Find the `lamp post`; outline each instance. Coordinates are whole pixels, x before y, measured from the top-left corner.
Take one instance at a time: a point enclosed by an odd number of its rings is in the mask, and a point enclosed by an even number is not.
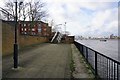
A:
[[[20,21],[20,17],[21,5],[23,4],[22,0],[19,4],[19,19]]]
[[[64,25],[65,29],[65,38],[64,36],[65,39],[65,43],[66,41],[66,21]]]
[[[65,37],[66,35],[66,21],[64,27],[65,25]]]
[[[14,68],[18,68],[18,48],[17,35],[17,0],[15,2],[15,38],[14,49],[14,53],[13,57],[14,61]],[[23,4],[22,3],[21,1],[19,5]]]

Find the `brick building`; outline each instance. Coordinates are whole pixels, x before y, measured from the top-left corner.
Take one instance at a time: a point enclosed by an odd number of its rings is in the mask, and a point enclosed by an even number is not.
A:
[[[41,25],[41,36],[47,36],[47,37],[51,36],[52,30],[50,26],[47,25],[49,24],[43,23]]]
[[[63,35],[62,39],[62,43],[74,43],[75,36],[73,36]]]
[[[74,38],[76,37],[72,36],[66,36],[65,41],[67,43],[74,43]]]
[[[41,21],[33,21],[35,22],[29,21],[23,21],[25,22],[22,21],[20,22],[19,23],[19,33],[22,35],[34,35],[41,36],[45,37],[43,36],[47,37],[51,36],[51,27],[47,25],[49,24],[47,23],[45,23]]]

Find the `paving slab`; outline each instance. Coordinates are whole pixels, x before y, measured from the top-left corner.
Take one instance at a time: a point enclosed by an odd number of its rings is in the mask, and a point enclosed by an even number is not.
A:
[[[80,79],[78,78],[83,79],[87,79],[94,80],[94,76],[90,69],[86,67],[88,66],[85,61],[81,54],[74,44],[71,45],[72,51],[72,56],[74,64],[75,69],[72,74],[74,78],[76,78]]]
[[[43,45],[37,45],[32,47],[36,47],[34,49],[30,48],[24,51],[20,51],[19,54],[19,68],[16,70],[11,68],[13,68],[13,59],[12,55],[7,57],[3,57],[3,61],[1,62],[3,62],[2,66],[3,64],[2,71],[3,75],[1,76],[4,78],[68,78],[72,77],[70,75],[70,70],[69,65],[70,59],[69,54],[71,54],[71,48],[70,44],[54,44],[46,43]]]

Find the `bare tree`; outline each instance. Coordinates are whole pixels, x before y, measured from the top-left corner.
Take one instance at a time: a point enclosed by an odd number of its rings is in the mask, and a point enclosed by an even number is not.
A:
[[[42,3],[40,0],[32,3],[32,1],[28,3],[29,7],[28,9],[29,13],[28,11],[29,21],[33,21],[31,23],[30,30],[30,34],[32,32],[32,28],[34,25],[34,21],[41,21],[41,19],[47,16],[47,12],[44,10],[42,9],[45,7],[45,3]]]
[[[32,27],[34,27],[35,21],[41,21],[41,19],[46,17],[47,15],[47,11],[43,8],[45,7],[45,3],[41,2],[40,0],[33,2],[32,1],[32,0],[29,2],[23,2],[22,6],[19,5],[19,0],[18,3],[18,20],[22,19],[23,21],[23,22],[27,20],[28,16],[29,17],[29,21],[31,21],[31,22],[30,26],[31,24],[30,29],[30,35],[32,32]],[[15,9],[14,11],[15,6],[14,2],[8,1],[10,2],[6,2],[5,7],[6,10],[14,16],[15,16]],[[10,18],[10,20],[14,20],[14,18]],[[6,17],[8,17],[7,15]]]
[[[22,12],[22,18],[24,22],[28,16],[29,11],[27,10],[29,9],[25,9],[28,7],[28,3],[23,3],[21,10]]]
[[[14,8],[14,4],[10,1],[8,2],[6,2],[5,5],[5,10],[7,11],[14,16],[15,15]],[[14,17],[10,17],[9,20],[14,20]],[[7,17],[9,16],[4,16]]]
[[[11,14],[6,10],[1,7],[0,8],[1,13],[2,11],[1,16],[2,14],[2,19],[5,19],[10,20],[10,17],[14,17],[13,18],[15,17],[11,15],[13,14]]]
[[[30,2],[26,3],[28,2],[23,2],[22,6],[21,7],[18,3],[18,17],[19,21],[21,18],[24,22],[28,16],[29,17],[29,21],[36,21],[40,20],[45,17],[47,16],[47,12],[48,11],[44,10],[45,5],[46,4],[40,1],[31,2],[33,1]],[[9,0],[9,1],[5,3],[5,10],[6,10],[11,14],[12,14],[14,17],[15,13],[14,7],[15,8],[14,2],[13,2]],[[10,20],[14,20],[14,18],[10,17]],[[6,17],[8,17],[7,14]]]
[[[37,1],[33,3],[31,2],[27,3],[29,4],[29,19],[32,21],[36,21],[40,20],[48,15],[47,13],[48,12],[42,9],[45,7],[45,3],[42,3],[41,1]]]

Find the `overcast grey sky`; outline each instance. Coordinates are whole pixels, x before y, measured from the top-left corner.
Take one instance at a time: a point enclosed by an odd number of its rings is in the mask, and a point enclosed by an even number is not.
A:
[[[47,22],[51,22],[52,20],[54,21],[54,25],[60,24],[64,24],[64,22],[67,22],[66,26],[66,30],[70,32],[72,36],[73,35],[91,36],[107,36],[111,34],[113,34],[117,35],[118,33],[118,0],[102,0],[98,1],[94,0],[41,0],[47,4],[46,6],[46,10],[47,8],[49,15],[49,19],[48,17]],[[0,6],[4,6],[4,0],[1,0],[0,2]],[[61,25],[62,29],[64,32],[64,26]]]

